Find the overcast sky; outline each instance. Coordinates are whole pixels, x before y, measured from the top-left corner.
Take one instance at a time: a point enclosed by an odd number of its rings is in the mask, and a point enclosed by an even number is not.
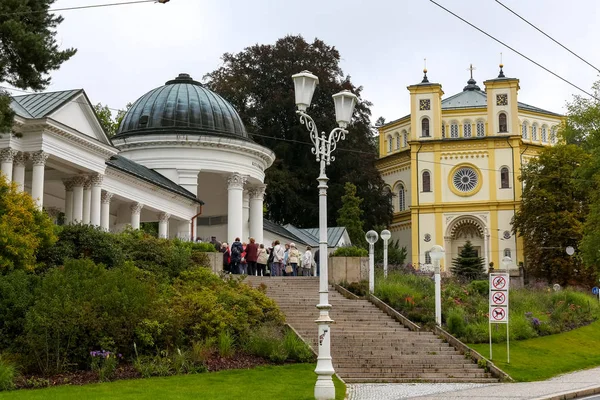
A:
[[[427,58],[428,77],[431,82],[441,83],[446,97],[461,91],[469,76],[467,69],[471,62],[475,68],[474,77],[483,89],[483,81],[497,76],[500,56],[502,51],[505,75],[520,79],[519,101],[556,112],[565,112],[564,105],[577,90],[470,27],[427,0],[302,0],[171,0],[168,4],[149,3],[62,12],[66,20],[59,26],[58,39],[61,47],[75,47],[79,52],[53,74],[50,90],[84,88],[93,103],[100,102],[114,108],[121,108],[181,72],[188,72],[197,80],[221,65],[220,56],[226,52],[238,52],[253,44],[271,44],[287,34],[301,34],[308,41],[318,38],[340,50],[343,72],[352,76],[353,83],[364,87],[363,97],[373,102],[373,122],[381,115],[389,121],[409,113],[408,85],[421,82],[423,59]],[[436,0],[441,4],[587,91],[599,77],[598,72],[556,45],[492,0]],[[501,0],[508,6],[600,69],[600,0]],[[113,2],[126,0],[57,0],[54,8]]]

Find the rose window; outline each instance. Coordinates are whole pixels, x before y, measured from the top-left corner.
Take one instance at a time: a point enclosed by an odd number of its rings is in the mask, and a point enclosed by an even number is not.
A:
[[[471,191],[477,187],[478,181],[478,176],[476,172],[471,168],[467,167],[463,167],[458,169],[455,173],[453,177],[453,183],[455,187],[458,191],[466,193]]]

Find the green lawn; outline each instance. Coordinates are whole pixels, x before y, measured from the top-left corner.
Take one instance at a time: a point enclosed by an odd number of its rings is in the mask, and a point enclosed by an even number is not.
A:
[[[493,362],[517,381],[534,381],[547,379],[560,374],[593,367],[600,366],[600,320],[587,326],[571,331],[559,334],[520,341],[510,341],[510,364],[506,364],[506,343],[493,343]],[[489,344],[468,344],[485,357],[489,357]]]
[[[30,400],[54,400],[130,399],[216,399],[274,399],[305,400],[314,399],[314,385],[316,381],[313,364],[293,364],[295,365],[261,367],[248,370],[232,370],[213,373],[133,380],[128,380],[82,386],[66,386],[35,390],[23,390],[0,393],[0,399],[15,400],[25,399]],[[343,400],[345,396],[345,387],[335,376],[336,400]]]

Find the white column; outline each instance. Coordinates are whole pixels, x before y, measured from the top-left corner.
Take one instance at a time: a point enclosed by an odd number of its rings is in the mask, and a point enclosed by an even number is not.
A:
[[[489,256],[489,243],[490,235],[487,226],[484,230],[484,250],[485,270],[489,272],[489,261],[490,263]],[[496,267],[499,268],[499,267],[500,266]]]
[[[43,206],[44,182],[45,164],[49,154],[41,150],[31,154],[31,158],[33,162],[32,188],[31,195],[40,210]]]
[[[73,193],[73,181],[69,179],[63,180],[65,188],[65,224],[73,224],[73,200],[74,202]]]
[[[226,241],[230,243],[233,242],[236,237],[242,238],[243,228],[242,222],[243,218],[242,208],[243,204],[243,187],[247,178],[236,172],[229,176],[227,180],[228,186],[228,219],[227,236]]]
[[[83,216],[82,220],[83,224],[90,224],[91,208],[91,182],[89,178],[85,182],[83,188],[84,188],[83,197]]]
[[[159,238],[167,238],[169,237],[169,233],[168,231],[170,214],[163,212],[158,214],[159,220],[159,227],[158,232]]]
[[[93,174],[90,180],[91,184],[90,215],[90,224],[94,226],[100,226],[101,220],[101,200],[102,190],[101,188],[103,180],[103,175],[97,174]]]
[[[83,187],[87,179],[83,176],[77,176],[72,179],[73,185],[73,192],[72,223],[76,224],[82,222],[83,218],[83,199],[84,191]]]
[[[5,176],[8,182],[12,182],[13,172],[13,165],[14,157],[18,154],[17,150],[9,148],[5,148],[0,151],[0,161],[1,171]]]
[[[256,185],[249,190],[250,198],[250,236],[255,238],[256,243],[260,244],[264,242],[263,213],[263,207],[266,185]]]
[[[141,211],[143,207],[143,204],[135,202],[130,205],[131,215],[131,224],[132,228],[136,230],[140,228],[140,219]]]
[[[23,191],[25,182],[25,172],[26,164],[28,157],[27,153],[20,152],[14,157],[13,172],[13,180],[17,185],[19,191]]]
[[[113,194],[106,191],[102,191],[101,198],[101,220],[100,224],[101,228],[105,231],[109,231],[110,221],[110,205]]]
[[[249,202],[250,202],[249,197],[249,192],[246,188],[244,191],[243,189],[242,212],[242,231],[241,242],[249,242],[250,231],[249,224],[250,207]]]
[[[187,241],[193,241],[193,238],[191,238],[191,222],[189,221],[184,221],[186,220],[179,222],[178,228],[178,232],[177,237],[182,240]]]

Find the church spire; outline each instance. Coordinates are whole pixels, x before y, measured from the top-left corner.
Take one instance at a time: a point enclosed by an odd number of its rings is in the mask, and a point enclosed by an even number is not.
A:
[[[481,90],[479,86],[475,83],[478,83],[474,80],[473,76],[473,72],[476,68],[471,64],[470,63],[470,67],[466,70],[470,71],[470,78],[467,82],[467,86],[463,87],[463,91],[470,91]]]
[[[427,75],[426,61],[426,57],[424,60],[424,67],[423,71],[424,75],[423,79],[421,83],[429,83]]]
[[[500,54],[500,62],[499,66],[500,70],[499,73],[498,78],[505,78],[505,76],[503,70],[502,51]]]

